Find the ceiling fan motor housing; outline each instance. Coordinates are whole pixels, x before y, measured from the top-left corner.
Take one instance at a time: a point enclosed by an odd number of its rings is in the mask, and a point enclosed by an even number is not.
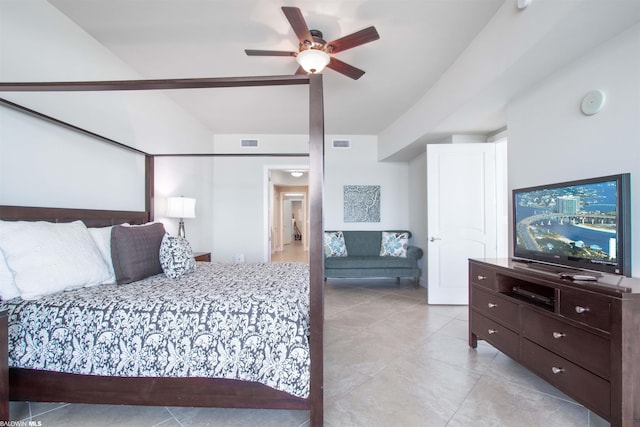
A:
[[[311,35],[313,40],[305,40],[304,43],[300,43],[300,51],[308,49],[316,49],[326,51],[329,53],[332,53],[330,51],[325,49],[326,42],[323,38],[323,34],[321,31],[312,29],[308,31]]]

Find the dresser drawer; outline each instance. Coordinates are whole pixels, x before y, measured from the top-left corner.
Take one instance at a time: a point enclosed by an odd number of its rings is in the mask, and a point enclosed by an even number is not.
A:
[[[610,383],[596,375],[543,348],[523,338],[521,344],[521,363],[561,390],[565,392],[606,419],[610,418]]]
[[[519,305],[494,293],[489,292],[478,286],[472,285],[471,290],[472,294],[471,301],[472,307],[482,314],[493,319],[515,331],[518,332],[520,328],[519,319]]]
[[[560,314],[566,317],[584,324],[609,332],[611,327],[610,316],[610,300],[606,297],[597,295],[586,292],[567,290],[561,290],[560,297]]]
[[[492,269],[484,267],[478,264],[470,263],[469,270],[469,275],[470,283],[474,283],[481,286],[494,290],[496,290],[495,277],[495,273]]]
[[[499,350],[511,357],[517,360],[519,335],[494,321],[481,315],[474,311],[471,311],[471,331],[480,338],[485,340],[493,345]]]
[[[606,379],[610,377],[610,340],[570,325],[557,319],[551,318],[523,306],[521,321],[522,336],[558,354]]]

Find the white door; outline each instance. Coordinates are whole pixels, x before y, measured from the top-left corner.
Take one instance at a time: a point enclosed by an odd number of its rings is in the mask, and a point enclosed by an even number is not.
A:
[[[429,240],[427,249],[428,289],[427,304],[468,304],[468,258],[496,257],[496,202],[495,171],[495,145],[489,143],[445,144],[427,146],[427,180],[428,232]]]

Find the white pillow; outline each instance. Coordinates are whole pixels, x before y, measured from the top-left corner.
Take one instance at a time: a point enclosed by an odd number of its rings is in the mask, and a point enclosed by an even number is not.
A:
[[[69,223],[30,222],[21,221],[0,221],[0,249],[4,254],[8,266],[14,276],[15,283],[23,299],[35,299],[44,295],[64,290],[104,283],[108,280],[109,274],[107,266],[84,224],[80,221]]]
[[[95,228],[88,228],[89,233],[107,266],[109,274],[107,281],[103,283],[111,284],[116,283],[115,273],[111,256],[111,235],[112,225],[107,227]],[[130,224],[122,224],[126,226]]]
[[[8,300],[20,296],[20,290],[16,287],[14,277],[7,264],[4,255],[0,250],[0,298],[3,300]]]

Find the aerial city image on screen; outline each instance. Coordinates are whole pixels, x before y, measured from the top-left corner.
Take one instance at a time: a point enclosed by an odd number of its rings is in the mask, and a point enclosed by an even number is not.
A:
[[[516,236],[516,244],[518,249],[545,253],[551,255],[560,255],[588,259],[605,263],[616,261],[616,225],[617,221],[616,202],[617,194],[616,181],[608,182],[519,192],[515,194]]]

